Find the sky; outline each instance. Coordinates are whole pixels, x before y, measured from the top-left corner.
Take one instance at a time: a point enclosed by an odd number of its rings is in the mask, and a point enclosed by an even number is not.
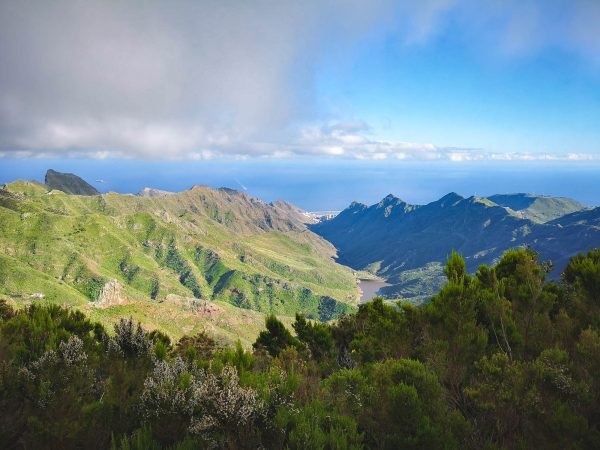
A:
[[[344,181],[345,203],[354,191],[368,198],[397,188],[421,202],[427,199],[417,184],[433,184],[463,176],[465,193],[530,190],[568,194],[591,204],[600,203],[599,187],[573,178],[600,175],[600,0],[398,0],[242,1],[178,0],[168,1],[77,1],[29,2],[0,0],[0,181],[27,177],[43,179],[44,167],[75,168],[95,178],[96,167],[114,190],[129,192],[162,179],[161,187],[173,190],[198,178],[198,182],[237,184],[239,176],[258,180],[266,177],[295,181],[300,191],[283,192],[305,204],[322,207],[324,202],[299,195],[314,178]],[[273,183],[270,189],[255,187],[256,194],[270,198],[282,191],[282,183]],[[519,173],[544,173],[536,184],[521,182]],[[413,184],[400,186],[389,180],[404,172]],[[323,189],[311,197],[332,195],[332,187],[321,182]],[[367,176],[374,166],[383,175],[376,182]],[[568,174],[572,177],[560,186],[550,184]],[[488,185],[477,185],[477,177],[487,179]],[[332,209],[343,199],[330,201]]]

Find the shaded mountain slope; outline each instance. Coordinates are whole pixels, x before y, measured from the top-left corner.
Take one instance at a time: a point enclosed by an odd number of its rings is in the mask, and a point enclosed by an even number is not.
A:
[[[554,225],[567,226],[578,225],[582,225],[596,227],[600,227],[600,207],[591,209],[585,210],[572,213],[556,219],[548,223]]]
[[[537,223],[544,223],[558,218],[567,214],[585,209],[584,205],[572,199],[560,197],[553,197],[520,193],[518,194],[503,194],[490,196],[488,199],[497,204],[511,209],[521,217]]]
[[[311,226],[311,229],[333,243],[339,251],[339,261],[356,269],[365,269],[385,278],[394,285],[383,289],[383,293],[391,297],[416,298],[420,300],[440,287],[443,282],[442,264],[453,248],[464,256],[468,269],[473,271],[481,264],[490,264],[497,260],[507,249],[520,246],[530,246],[541,254],[542,259],[551,259],[556,267],[555,274],[563,268],[569,256],[600,245],[600,229],[592,225],[597,224],[598,214],[595,209],[576,212],[542,225],[515,213],[512,209],[493,202],[490,198],[511,199],[522,203],[511,203],[514,207],[526,209],[537,203],[538,197],[493,196],[489,198],[463,197],[455,193],[451,193],[436,201],[425,205],[409,205],[391,194],[375,205],[369,206],[354,202],[334,219]],[[556,202],[546,199],[546,204],[563,204],[561,198]],[[566,202],[567,210],[577,202]]]

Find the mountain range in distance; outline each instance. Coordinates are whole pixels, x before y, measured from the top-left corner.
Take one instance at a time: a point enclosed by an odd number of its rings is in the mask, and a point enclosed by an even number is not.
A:
[[[524,194],[512,194],[465,198],[453,192],[428,205],[411,205],[390,194],[372,207],[355,202],[336,216],[335,212],[309,213],[282,199],[269,204],[238,190],[197,185],[180,193],[145,187],[137,195],[111,193],[101,194],[78,176],[49,170],[44,185],[31,181],[15,181],[0,188],[0,296],[18,305],[41,301],[77,307],[95,319],[109,324],[123,315],[134,317],[151,329],[159,329],[174,337],[204,329],[225,343],[239,339],[248,346],[257,335],[267,314],[275,313],[287,324],[298,311],[315,320],[327,321],[354,310],[359,301],[357,277],[376,275],[390,283],[378,292],[386,298],[422,303],[444,284],[443,265],[453,248],[464,256],[469,271],[474,272],[480,264],[492,264],[509,248],[528,245],[555,264],[551,276],[560,272],[571,255],[600,246],[600,208],[588,208],[572,199]]]
[[[552,277],[561,272],[572,255],[600,246],[600,208],[588,208],[572,199],[526,194],[510,194],[465,198],[452,192],[438,200],[425,205],[411,205],[390,194],[376,204],[369,206],[355,202],[334,218],[311,226],[311,230],[324,237],[338,249],[338,261],[357,270],[366,270],[387,280],[392,285],[381,288],[380,294],[388,298],[400,298],[415,302],[424,301],[445,283],[443,264],[453,248],[464,256],[469,271],[475,272],[480,264],[494,264],[507,249],[528,245],[540,254],[540,260],[550,260],[553,264]]]

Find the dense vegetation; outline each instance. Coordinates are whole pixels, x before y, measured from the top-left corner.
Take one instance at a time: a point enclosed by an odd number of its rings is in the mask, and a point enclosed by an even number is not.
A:
[[[571,259],[559,283],[545,280],[551,265],[537,262],[537,255],[529,249],[509,250],[495,267],[481,266],[474,276],[468,274],[463,258],[454,252],[444,267],[448,282],[428,304],[418,307],[375,300],[331,324],[315,323],[298,314],[291,331],[271,315],[251,354],[240,347],[219,349],[206,333],[185,337],[173,344],[161,332],[148,333],[131,320],[121,320],[112,334],[80,313],[54,306],[13,310],[5,304],[0,305],[0,440],[6,448],[103,448],[130,449],[175,448],[383,448],[387,449],[420,448],[518,448],[573,449],[600,448],[600,249]]]

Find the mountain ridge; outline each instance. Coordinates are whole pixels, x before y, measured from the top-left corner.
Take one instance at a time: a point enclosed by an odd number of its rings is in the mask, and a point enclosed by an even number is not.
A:
[[[469,270],[475,270],[481,263],[492,264],[510,247],[530,246],[544,258],[553,260],[556,266],[554,274],[563,268],[569,256],[596,246],[600,246],[600,230],[595,225],[600,223],[600,209],[572,211],[577,202],[543,197],[552,210],[546,214],[535,195],[528,194],[528,201],[537,208],[533,217],[526,213],[517,215],[511,208],[493,202],[490,197],[464,197],[452,191],[439,199],[424,205],[408,205],[391,199],[389,195],[379,202],[369,206],[354,202],[334,219],[311,226],[312,230],[331,242],[338,250],[338,261],[357,270],[367,270],[386,279],[393,285],[381,290],[390,297],[417,298],[421,300],[444,284],[442,265],[453,248],[463,254]],[[562,205],[564,213],[552,221],[540,222],[540,217],[557,217],[557,206]],[[423,278],[431,279],[430,288],[414,287],[422,282]],[[501,196],[505,203],[511,198],[509,194]],[[564,244],[564,250],[557,242]]]
[[[71,305],[106,323],[129,314],[152,329],[159,329],[174,337],[208,326],[229,342],[239,338],[248,346],[264,323],[265,315],[271,313],[290,318],[299,311],[314,319],[327,321],[342,313],[352,311],[357,302],[358,292],[352,270],[334,263],[335,247],[309,230],[296,216],[239,191],[198,186],[172,195],[141,196],[110,193],[93,196],[72,195],[57,190],[48,195],[46,186],[33,181],[16,181],[6,185],[0,193],[0,296],[17,305],[31,303],[35,293],[43,294],[43,302]],[[101,308],[95,307],[103,287],[114,280],[121,286],[122,294],[129,301]],[[199,302],[214,302],[218,317],[204,317],[198,309]],[[173,303],[173,296],[184,300]]]

